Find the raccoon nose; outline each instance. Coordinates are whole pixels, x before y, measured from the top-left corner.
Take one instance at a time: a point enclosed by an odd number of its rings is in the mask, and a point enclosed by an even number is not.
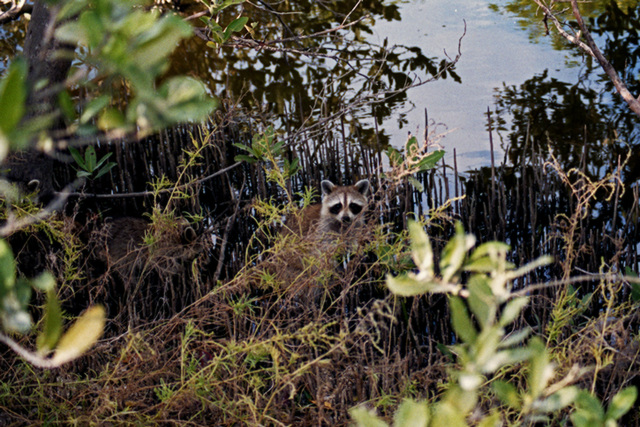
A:
[[[345,224],[350,224],[351,222],[351,217],[347,215],[347,216],[342,217],[341,221]]]

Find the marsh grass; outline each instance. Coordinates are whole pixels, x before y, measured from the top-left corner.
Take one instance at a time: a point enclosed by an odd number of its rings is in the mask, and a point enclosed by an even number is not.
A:
[[[54,264],[69,315],[80,300],[107,303],[110,321],[105,337],[85,357],[53,371],[37,370],[7,351],[0,362],[0,419],[4,424],[223,425],[348,425],[350,408],[364,403],[389,420],[403,398],[437,400],[450,385],[449,372],[456,360],[446,346],[455,343],[445,296],[393,297],[384,286],[385,276],[413,269],[405,229],[407,217],[427,215],[426,224],[436,253],[440,253],[458,218],[480,241],[505,240],[511,244],[510,260],[519,265],[547,252],[555,256],[556,264],[529,274],[515,286],[536,285],[530,304],[514,325],[531,327],[535,334],[544,337],[560,378],[568,377],[604,401],[638,379],[638,310],[627,283],[597,274],[637,269],[632,224],[610,239],[608,232],[591,232],[594,201],[614,204],[621,190],[615,174],[603,181],[563,172],[559,165],[549,174],[537,157],[522,167],[520,178],[507,166],[492,171],[498,182],[490,183],[486,169],[466,178],[453,177],[458,198],[452,199],[444,167],[396,175],[390,181],[371,173],[375,191],[366,225],[354,248],[339,244],[321,256],[299,236],[282,234],[283,220],[317,199],[317,177],[334,177],[336,164],[313,157],[304,140],[295,154],[305,168],[299,175],[282,181],[276,157],[266,171],[260,164],[243,164],[218,177],[200,182],[194,178],[228,166],[234,152],[230,142],[250,144],[255,138],[236,122],[222,127],[167,131],[199,140],[187,156],[174,139],[153,148],[131,147],[144,153],[152,167],[134,167],[135,152],[116,151],[124,170],[112,174],[105,188],[122,183],[133,192],[140,172],[172,170],[142,200],[118,200],[120,216],[130,216],[140,204],[146,206],[147,229],[131,251],[133,263],[127,274],[117,274],[117,264],[96,264],[90,248],[106,244],[101,229],[106,215],[70,214],[77,220],[46,223],[60,234],[48,232],[61,247],[43,245],[46,254],[60,254]],[[353,153],[349,171],[340,171],[345,183],[352,182],[380,164],[378,155],[360,146],[331,138],[314,155],[333,152]],[[499,411],[507,426],[521,423],[518,413],[500,404],[492,391],[481,392],[478,411]],[[520,388],[525,384],[522,370],[517,365],[499,370],[485,381],[507,380]],[[194,241],[183,240],[184,218],[198,235]],[[589,189],[600,182],[609,189],[606,197]],[[637,203],[616,215],[637,216]],[[638,416],[630,413],[624,425],[638,425]],[[194,184],[171,193],[163,190],[189,183]],[[568,284],[577,271],[584,279]],[[164,167],[150,158],[180,167]],[[88,200],[85,206],[97,207],[97,200]],[[554,421],[566,420],[566,411]]]

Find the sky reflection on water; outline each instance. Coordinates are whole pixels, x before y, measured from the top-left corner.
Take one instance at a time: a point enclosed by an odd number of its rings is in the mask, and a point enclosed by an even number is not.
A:
[[[409,126],[399,129],[396,115],[385,122],[385,130],[391,135],[394,145],[400,147],[405,142],[407,132],[422,134],[424,125],[424,108],[428,108],[429,118],[451,130],[441,142],[447,152],[446,162],[453,165],[453,148],[457,151],[458,170],[463,171],[490,164],[489,137],[486,128],[487,107],[493,109],[495,89],[504,85],[518,85],[548,68],[550,76],[571,83],[576,82],[579,76],[580,67],[567,67],[568,52],[553,50],[547,38],[536,44],[530,41],[527,33],[519,26],[517,17],[490,11],[488,0],[414,0],[401,5],[402,22],[377,22],[374,28],[373,42],[381,42],[388,37],[390,45],[399,44],[420,46],[429,55],[440,55],[445,49],[451,58],[455,56],[466,21],[466,35],[462,41],[462,56],[455,69],[462,79],[461,85],[449,79],[432,82],[409,91],[409,99],[415,106],[405,106]],[[502,159],[502,149],[496,152],[496,160]],[[494,134],[495,147],[499,149],[498,136]],[[503,4],[504,0],[493,3]],[[478,152],[486,153],[479,157]]]

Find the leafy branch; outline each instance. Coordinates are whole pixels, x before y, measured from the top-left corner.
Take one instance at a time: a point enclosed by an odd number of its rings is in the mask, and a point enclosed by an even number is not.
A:
[[[417,296],[426,293],[448,293],[452,327],[458,340],[451,350],[458,360],[459,368],[451,371],[451,381],[441,399],[433,403],[405,400],[399,407],[394,418],[394,426],[466,426],[470,415],[476,409],[481,389],[487,385],[487,377],[509,368],[525,365],[519,368],[524,374],[527,386],[520,391],[510,382],[494,378],[491,382],[491,388],[496,397],[514,413],[519,423],[549,421],[550,416],[573,404],[575,409],[571,416],[573,424],[580,427],[616,425],[616,421],[630,410],[637,395],[636,387],[627,387],[614,396],[606,412],[597,398],[571,384],[585,372],[576,366],[564,377],[554,382],[555,369],[542,339],[536,336],[530,338],[532,331],[529,327],[507,332],[529,302],[528,296],[517,296],[512,290],[513,280],[523,277],[536,268],[551,263],[551,257],[542,257],[520,268],[507,261],[508,245],[500,242],[487,242],[474,249],[475,237],[464,233],[461,225],[457,223],[455,234],[444,248],[440,257],[438,275],[434,254],[427,234],[419,223],[413,222],[409,224],[411,252],[417,271],[406,273],[398,277],[387,276],[387,285],[394,294],[402,296]],[[355,407],[350,412],[358,426],[388,425],[374,413],[363,407]],[[478,426],[501,426],[501,413],[495,410],[483,417],[474,412]]]

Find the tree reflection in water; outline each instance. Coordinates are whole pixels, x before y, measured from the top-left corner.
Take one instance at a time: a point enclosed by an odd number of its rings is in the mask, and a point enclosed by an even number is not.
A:
[[[254,26],[251,34],[247,33],[219,49],[208,48],[201,39],[192,38],[173,61],[172,73],[188,72],[199,76],[217,96],[237,100],[255,114],[265,113],[295,140],[312,132],[325,131],[341,124],[339,118],[349,125],[349,133],[364,141],[384,147],[390,140],[383,130],[376,134],[372,118],[379,124],[394,114],[407,100],[406,89],[439,78],[460,79],[453,69],[456,58],[437,58],[426,54],[417,46],[389,46],[385,41],[381,46],[370,42],[366,37],[377,20],[400,20],[399,8],[395,2],[359,2],[355,0],[321,2],[309,1],[244,3],[243,16],[249,17],[249,24]],[[220,22],[228,23],[237,16],[238,10],[227,10]]]

